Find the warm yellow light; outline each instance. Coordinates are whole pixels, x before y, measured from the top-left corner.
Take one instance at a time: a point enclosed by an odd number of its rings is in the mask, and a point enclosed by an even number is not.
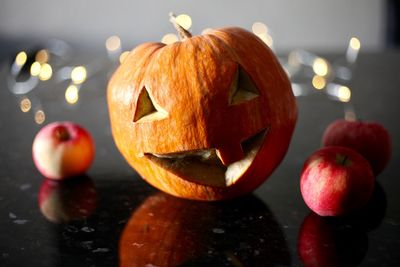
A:
[[[32,64],[30,70],[31,75],[33,76],[37,76],[39,75],[41,71],[41,67],[42,67],[40,63],[36,61],[33,63]]]
[[[346,86],[340,86],[338,89],[338,97],[340,101],[345,102],[349,102],[351,97],[351,93],[350,89]]]
[[[119,37],[117,36],[110,36],[106,41],[106,47],[108,51],[113,52],[119,50],[121,46],[121,41]]]
[[[162,38],[161,42],[168,45],[169,44],[170,44],[174,43],[178,41],[178,36],[176,34],[171,33],[164,35]]]
[[[38,62],[42,64],[48,62],[50,57],[49,52],[47,50],[43,49],[41,50],[36,53],[35,60]]]
[[[76,84],[80,84],[84,82],[86,80],[87,76],[87,72],[85,67],[83,66],[77,66],[76,68],[75,66],[71,72],[71,80]]]
[[[27,56],[26,52],[22,51],[18,53],[15,59],[15,63],[19,66],[23,66],[26,62],[27,60]]]
[[[192,20],[190,16],[186,14],[181,14],[176,17],[176,22],[182,27],[187,30],[189,30],[192,25]]]
[[[326,86],[326,82],[325,78],[321,76],[315,75],[312,80],[312,84],[314,88],[319,90],[324,88]]]
[[[23,98],[20,103],[20,108],[22,112],[29,112],[31,108],[31,101],[27,98]]]
[[[52,76],[52,67],[47,63],[45,63],[41,65],[41,67],[39,75],[39,79],[43,81],[49,80]]]
[[[257,35],[260,39],[270,47],[274,46],[273,45],[273,40],[271,36],[267,34],[260,34],[258,35]]]
[[[119,58],[119,61],[121,65],[125,60],[128,55],[129,55],[130,51],[125,51],[122,53],[121,54]]]
[[[355,50],[359,50],[361,46],[361,44],[358,38],[354,37],[353,37],[350,39],[350,43],[349,44],[351,48]]]
[[[266,34],[268,32],[268,28],[267,27],[264,23],[260,22],[255,22],[252,26],[252,30],[254,34],[259,35]]]
[[[316,58],[313,63],[313,70],[315,73],[316,74],[320,76],[324,76],[328,74],[328,64],[326,60],[322,58]]]
[[[66,101],[70,104],[74,104],[78,101],[79,97],[79,91],[77,87],[78,86],[73,85],[69,85],[65,92],[65,97]]]
[[[39,110],[35,113],[35,117],[34,118],[36,123],[38,124],[42,124],[45,120],[45,114],[43,110]]]

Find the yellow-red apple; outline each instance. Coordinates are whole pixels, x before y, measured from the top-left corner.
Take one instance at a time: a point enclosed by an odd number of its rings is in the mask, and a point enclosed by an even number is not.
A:
[[[79,125],[72,122],[54,122],[47,125],[39,131],[34,140],[32,149],[34,162],[38,170],[47,178],[58,180],[65,178],[83,174],[89,167],[94,158],[95,150],[94,142],[89,132]]]

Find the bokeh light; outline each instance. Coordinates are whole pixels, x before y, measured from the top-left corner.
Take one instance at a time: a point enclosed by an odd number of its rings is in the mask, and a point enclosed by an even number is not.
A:
[[[268,32],[268,28],[267,27],[264,23],[260,22],[255,22],[252,26],[252,30],[254,34],[258,35],[262,35],[267,33]]]
[[[46,63],[48,62],[50,58],[50,54],[49,53],[46,49],[43,49],[37,52],[35,57],[35,61],[39,62],[41,64]]]
[[[340,101],[343,102],[349,102],[351,97],[351,93],[350,89],[346,86],[340,86],[338,89],[337,95]]]
[[[171,44],[177,42],[179,39],[177,35],[172,33],[168,33],[170,34],[167,34],[162,37],[161,42],[168,45],[169,44]]]
[[[79,98],[79,91],[77,86],[75,85],[69,85],[66,90],[65,93],[65,98],[68,104],[73,104],[77,103],[77,102]]]
[[[129,55],[130,51],[125,51],[122,53],[121,54],[119,57],[119,61],[121,65],[125,60],[128,55]]]
[[[355,50],[359,50],[361,46],[361,44],[358,38],[354,37],[353,36],[350,40],[349,44],[351,48]]]
[[[106,41],[105,46],[106,44],[106,49],[111,52],[114,52],[120,49],[121,47],[121,41],[119,37],[114,35],[114,36],[109,37]]]
[[[30,102],[29,98],[23,98],[20,102],[20,107],[21,111],[25,113],[30,111],[31,109],[31,100]]]
[[[76,66],[78,67],[74,67],[71,72],[71,80],[76,84],[80,84],[84,82],[86,80],[87,76],[87,71],[85,67],[83,66]]]
[[[45,81],[49,80],[52,76],[52,66],[47,63],[43,63],[45,64],[42,64],[40,69],[39,78],[40,80]]]
[[[38,124],[43,124],[45,120],[45,116],[46,117],[44,112],[43,110],[39,110],[37,111],[36,112],[34,118],[35,122]]]
[[[312,68],[315,73],[316,74],[320,76],[326,76],[328,73],[328,64],[326,60],[318,57],[314,60]]]
[[[312,80],[312,84],[315,89],[319,90],[323,89],[326,85],[326,81],[324,77],[316,75],[315,75]]]
[[[190,16],[186,14],[181,14],[176,17],[176,22],[182,27],[187,30],[189,30],[192,25],[192,20]]]
[[[41,70],[41,64],[39,62],[35,61],[34,64],[33,62],[30,68],[30,72],[32,76],[38,76],[40,74]]]
[[[27,59],[27,55],[26,52],[22,51],[18,53],[15,59],[15,61],[16,65],[21,66],[22,66],[26,63]]]

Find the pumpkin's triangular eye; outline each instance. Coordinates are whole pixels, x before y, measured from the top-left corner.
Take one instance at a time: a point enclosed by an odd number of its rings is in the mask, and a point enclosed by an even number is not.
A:
[[[230,105],[233,105],[248,101],[258,96],[259,96],[259,92],[252,80],[246,72],[239,66],[237,71],[232,82],[230,89],[230,96],[229,94]]]
[[[158,120],[167,117],[167,112],[163,110],[155,104],[150,95],[148,92],[146,87],[143,87],[140,93],[137,101],[136,108],[133,121],[136,122],[143,121],[147,121]]]

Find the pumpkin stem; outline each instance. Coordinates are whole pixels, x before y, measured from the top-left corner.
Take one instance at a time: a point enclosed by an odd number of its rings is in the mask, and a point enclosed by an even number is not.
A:
[[[181,40],[185,40],[185,39],[193,37],[192,36],[192,34],[181,26],[176,20],[176,16],[172,12],[168,15],[170,16],[170,21],[173,25],[177,31]]]

